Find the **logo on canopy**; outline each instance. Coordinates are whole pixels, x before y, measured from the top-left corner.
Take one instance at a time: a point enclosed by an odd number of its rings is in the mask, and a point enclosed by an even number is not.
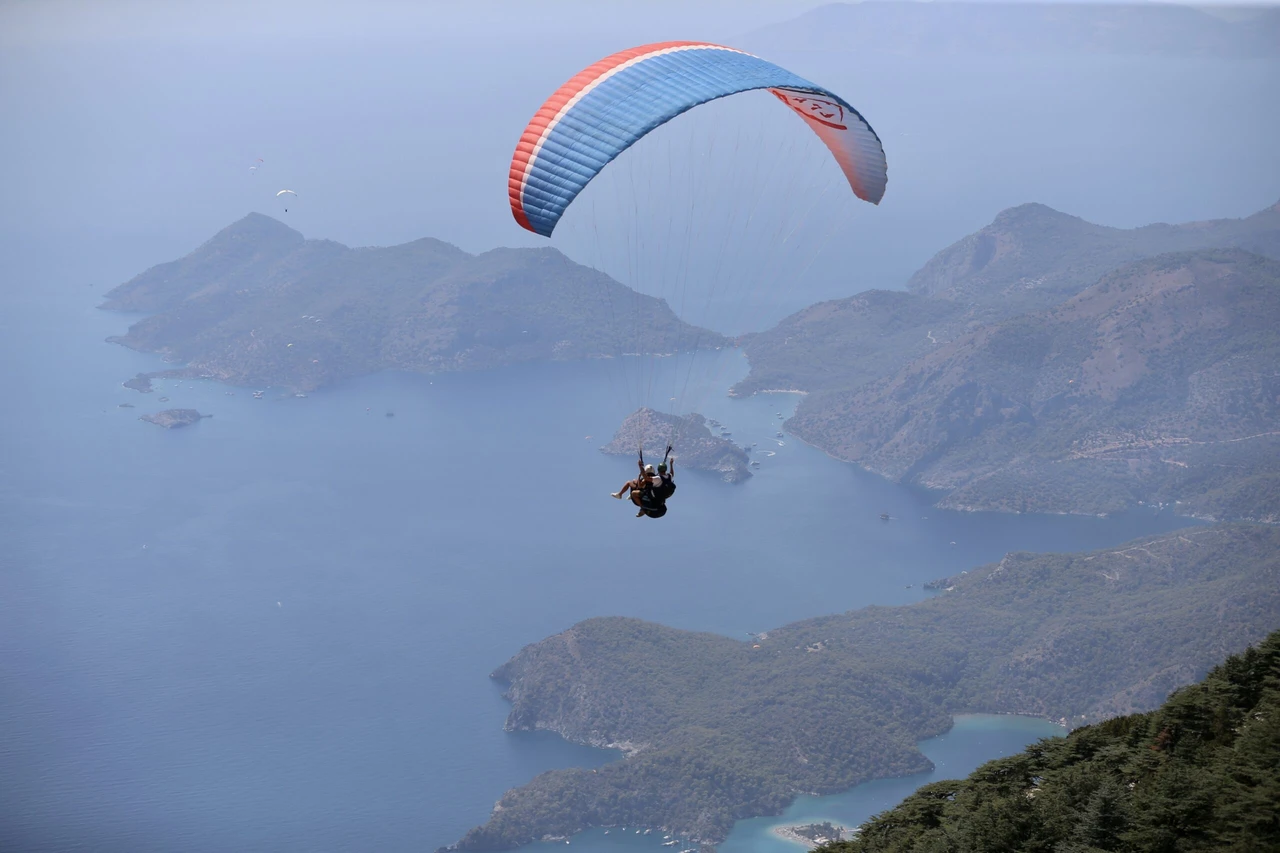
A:
[[[844,107],[837,102],[808,93],[792,90],[776,89],[769,89],[774,95],[804,118],[835,129],[847,130]]]

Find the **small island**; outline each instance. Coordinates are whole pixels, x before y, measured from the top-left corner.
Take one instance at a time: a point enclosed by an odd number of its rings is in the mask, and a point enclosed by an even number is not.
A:
[[[627,417],[620,426],[610,443],[600,449],[605,454],[635,456],[642,444],[647,458],[656,462],[662,459],[668,442],[673,446],[672,456],[684,468],[707,471],[719,474],[728,483],[743,482],[751,476],[748,454],[745,450],[727,439],[714,436],[707,426],[706,418],[696,413],[683,416],[662,413],[645,406]]]
[[[122,383],[123,387],[143,393],[151,393],[153,390],[151,381],[152,377],[148,374],[144,373],[138,373],[135,377]]]
[[[811,849],[834,842],[840,842],[851,838],[858,830],[826,821],[825,822],[800,825],[784,825],[771,828],[774,834],[784,839],[795,843],[804,845],[806,849]]]
[[[212,415],[203,415],[194,409],[168,409],[149,415],[140,416],[141,420],[169,429],[187,426],[195,423],[204,418],[212,417]]]

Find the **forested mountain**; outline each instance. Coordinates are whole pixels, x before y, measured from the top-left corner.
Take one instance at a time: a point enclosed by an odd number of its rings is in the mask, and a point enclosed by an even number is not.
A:
[[[1083,723],[1155,707],[1174,688],[1192,681],[1224,656],[1262,638],[1280,622],[1280,529],[1226,524],[1141,540],[1115,549],[1080,555],[1017,554],[938,584],[943,594],[907,607],[874,607],[796,623],[744,642],[621,618],[592,619],[524,649],[493,675],[508,684],[509,730],[552,729],[571,741],[623,749],[628,757],[602,768],[553,770],[504,795],[487,823],[469,832],[455,847],[465,850],[497,850],[594,826],[650,826],[712,842],[723,839],[737,818],[778,813],[799,792],[834,792],[868,779],[916,772],[929,766],[915,742],[948,729],[951,713],[1016,711]]]
[[[1241,654],[1229,658],[1199,683],[1176,691],[1158,710],[1115,718],[1072,732],[1066,739],[1045,739],[1017,755],[987,763],[963,780],[941,781],[924,786],[899,805],[867,822],[855,839],[818,848],[821,853],[994,853],[1018,851],[1057,853],[1143,853],[1150,851],[1272,851],[1280,849],[1280,630]]]
[[[574,263],[554,249],[498,249],[474,256],[438,240],[424,239],[393,247],[352,249],[330,241],[310,240],[274,219],[254,213],[225,229],[186,257],[151,269],[109,292],[102,308],[151,313],[112,341],[187,363],[193,373],[242,384],[277,384],[307,390],[342,378],[387,369],[437,372],[488,368],[531,360],[614,356],[628,351],[667,352],[683,347],[720,345],[721,337],[681,322],[663,301],[638,294],[601,273]],[[626,324],[614,320],[625,312]]]

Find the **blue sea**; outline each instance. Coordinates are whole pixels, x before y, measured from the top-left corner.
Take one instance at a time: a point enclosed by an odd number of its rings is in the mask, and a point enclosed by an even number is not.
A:
[[[299,398],[271,388],[262,397],[210,382],[161,380],[151,395],[123,389],[122,379],[163,366],[158,358],[103,343],[132,319],[95,310],[102,288],[123,276],[93,267],[92,256],[8,252],[0,300],[0,540],[0,849],[28,851],[420,851],[451,843],[486,817],[503,791],[549,768],[607,762],[614,754],[566,744],[554,736],[503,733],[507,703],[487,674],[524,646],[589,617],[619,614],[738,637],[799,619],[869,605],[920,601],[923,582],[997,559],[1009,550],[1083,550],[1179,526],[1186,521],[1152,512],[1107,518],[952,513],[931,509],[927,496],[861,472],[776,432],[797,398],[784,394],[732,400],[724,392],[747,368],[736,349],[707,353],[691,368],[669,361],[658,384],[688,377],[700,412],[725,422],[739,442],[757,444],[758,474],[742,486],[683,470],[671,512],[662,521],[641,520],[607,495],[634,471],[634,461],[598,452],[632,402],[615,383],[619,365],[604,361],[544,364],[460,376],[373,375]],[[965,722],[927,748],[949,776],[1053,731],[1047,723],[1000,717],[977,728]],[[919,784],[924,776],[859,788],[844,797],[799,801],[792,811],[855,822]],[[725,849],[753,853],[781,850],[767,819],[741,823]],[[139,421],[139,415],[169,407],[194,407],[215,417],[171,432]],[[587,833],[575,845],[608,849],[617,839]]]

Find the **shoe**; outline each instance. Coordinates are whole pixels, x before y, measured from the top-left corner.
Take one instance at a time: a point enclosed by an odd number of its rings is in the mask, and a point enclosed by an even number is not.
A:
[[[645,511],[642,509],[637,512],[636,516],[637,518],[642,517],[645,515]]]
[[[614,492],[616,493],[611,493],[610,496],[616,499],[620,499],[623,497],[622,496],[621,492]]]

